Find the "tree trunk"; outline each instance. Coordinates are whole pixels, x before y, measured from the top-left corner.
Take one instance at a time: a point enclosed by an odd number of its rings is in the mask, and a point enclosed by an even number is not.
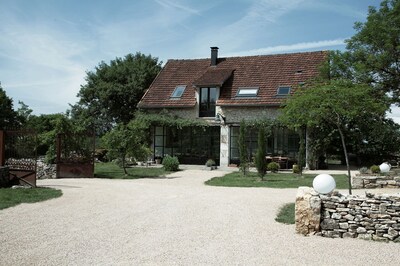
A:
[[[337,125],[337,127],[339,131],[342,143],[344,153],[345,157],[346,164],[348,173],[348,178],[349,192],[350,196],[352,194],[351,179],[351,175],[349,162],[347,150],[346,146],[345,141],[344,135],[340,127],[340,125]]]
[[[128,174],[126,168],[126,164],[125,160],[126,162],[125,156],[122,156],[122,166],[125,176],[129,175]]]

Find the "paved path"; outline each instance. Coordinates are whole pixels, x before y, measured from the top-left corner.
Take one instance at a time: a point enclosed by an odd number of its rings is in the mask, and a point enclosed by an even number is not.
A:
[[[163,179],[114,180],[98,179],[74,179],[40,180],[38,184],[62,189],[64,194],[61,198],[33,204],[24,204],[0,211],[0,265],[345,265],[400,265],[399,244],[372,242],[354,239],[331,239],[313,236],[303,237],[294,233],[294,226],[276,223],[274,219],[280,206],[295,199],[296,189],[242,188],[206,187],[203,182],[213,176],[226,174],[222,171],[185,170],[171,175]]]

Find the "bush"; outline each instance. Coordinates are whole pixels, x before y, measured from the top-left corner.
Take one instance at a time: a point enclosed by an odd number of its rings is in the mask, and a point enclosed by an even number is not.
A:
[[[361,167],[359,170],[360,174],[367,174],[368,172],[368,168],[366,167]]]
[[[379,173],[380,173],[380,169],[379,166],[375,165],[372,165],[370,168],[371,173],[376,173],[374,174]]]
[[[179,169],[179,161],[177,157],[172,157],[168,155],[164,157],[162,163],[165,171],[178,171]]]
[[[270,162],[269,164],[268,162],[267,169],[267,170],[275,173],[276,171],[277,173],[280,167],[278,163],[274,162]]]
[[[208,167],[211,167],[216,165],[215,161],[212,159],[208,159],[206,163],[207,168]]]
[[[293,169],[293,173],[298,174],[300,174],[300,166],[296,164],[294,164],[292,168]]]

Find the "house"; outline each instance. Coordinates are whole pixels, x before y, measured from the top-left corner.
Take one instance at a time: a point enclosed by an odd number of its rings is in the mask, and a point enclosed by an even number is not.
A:
[[[277,117],[281,105],[287,96],[293,93],[297,87],[302,86],[311,78],[316,77],[319,73],[319,67],[327,58],[327,52],[322,51],[285,54],[218,58],[218,47],[211,47],[211,58],[205,59],[169,60],[143,96],[139,104],[139,108],[155,113],[165,109],[171,114],[184,118],[193,119],[202,119],[211,126],[204,129],[196,128],[186,128],[180,129],[165,127],[153,127],[152,132],[152,147],[155,157],[162,157],[167,154],[177,156],[181,163],[196,164],[204,164],[210,158],[214,159],[221,167],[239,163],[239,152],[238,147],[239,125],[242,120],[249,121],[264,118],[273,119]],[[289,167],[290,158],[295,159],[298,151],[299,135],[284,128],[275,128],[272,135],[267,139],[267,154],[272,158],[276,156],[287,158],[285,166]],[[250,155],[254,157],[257,146],[257,129],[248,129],[246,141]]]

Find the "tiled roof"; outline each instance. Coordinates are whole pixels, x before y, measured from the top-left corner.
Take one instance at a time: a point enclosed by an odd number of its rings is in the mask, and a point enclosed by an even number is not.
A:
[[[193,82],[193,85],[197,87],[203,87],[207,86],[211,87],[212,86],[216,86],[220,87],[224,84],[227,79],[231,77],[233,70],[234,69],[222,69],[215,67],[211,67],[207,69],[207,70],[202,76]]]
[[[216,105],[225,106],[262,105],[280,105],[284,98],[277,96],[277,90],[279,86],[291,86],[293,89],[303,82],[318,75],[320,66],[327,57],[327,51],[320,51],[318,52],[309,52],[288,54],[219,58],[216,66],[210,66],[210,59],[178,60],[169,60],[156,78],[139,103],[139,107],[144,108],[194,107],[196,103],[195,92],[195,84],[199,87],[203,85],[215,86],[222,83],[220,95]],[[253,98],[237,98],[236,95],[239,87],[259,87],[258,97]],[[180,99],[172,99],[171,95],[177,85],[186,85],[186,89]]]

